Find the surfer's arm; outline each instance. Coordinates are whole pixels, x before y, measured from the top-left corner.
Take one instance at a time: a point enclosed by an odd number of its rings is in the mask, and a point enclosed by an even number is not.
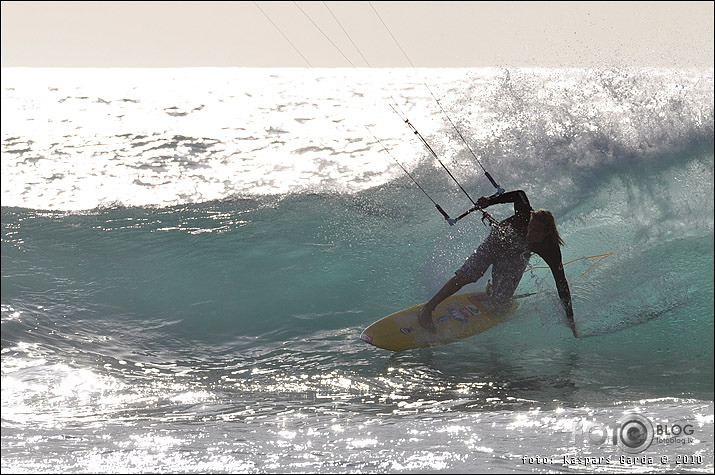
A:
[[[572,307],[570,289],[564,273],[563,267],[560,262],[555,270],[552,266],[551,270],[555,280],[558,293],[574,336],[577,336]]]
[[[530,203],[525,192],[521,190],[502,193],[501,195],[489,197],[480,197],[476,204],[482,208],[484,208],[497,204],[514,203],[514,209],[515,213],[531,213],[531,208]]]
[[[557,246],[556,251],[539,254],[546,262],[550,268],[555,281],[559,297],[566,314],[570,327],[575,337],[578,337],[576,330],[572,306],[570,290],[565,274],[560,251]]]

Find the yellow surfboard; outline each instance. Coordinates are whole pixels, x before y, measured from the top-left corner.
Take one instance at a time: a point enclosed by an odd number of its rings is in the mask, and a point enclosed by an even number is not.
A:
[[[419,324],[418,313],[424,304],[414,306],[389,315],[377,321],[364,330],[360,337],[365,342],[387,350],[396,351],[442,345],[480,333],[505,320],[516,311],[519,303],[514,300],[505,308],[496,308],[484,292],[469,293],[453,295],[438,305],[433,313],[436,334],[426,330]]]

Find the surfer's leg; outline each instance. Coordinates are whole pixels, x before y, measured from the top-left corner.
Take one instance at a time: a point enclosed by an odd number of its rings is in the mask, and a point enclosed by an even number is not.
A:
[[[427,302],[419,312],[418,317],[421,325],[429,331],[434,332],[435,330],[432,318],[432,313],[437,306],[444,300],[458,291],[467,284],[478,281],[492,263],[491,245],[487,239],[468,257],[463,265],[456,271],[454,276]]]
[[[474,281],[460,274],[456,274],[427,302],[419,312],[418,317],[420,324],[429,331],[436,332],[432,318],[432,313],[437,306],[443,301],[458,291],[464,286]]]
[[[496,304],[502,306],[508,306],[516,290],[528,263],[528,257],[521,255],[504,256],[500,259],[495,260],[492,270],[492,285],[490,291],[490,295]]]
[[[469,281],[467,282],[476,282],[482,277],[489,267],[493,263],[495,255],[494,249],[495,247],[488,237],[465,261],[461,267],[455,271],[455,275],[460,276]]]

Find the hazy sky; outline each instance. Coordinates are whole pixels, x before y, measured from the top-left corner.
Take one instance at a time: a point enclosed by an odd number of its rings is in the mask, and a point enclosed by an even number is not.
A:
[[[40,2],[2,1],[2,66],[63,67],[207,67],[211,66],[296,67],[352,67],[348,61],[318,30],[318,26],[355,66],[366,66],[359,53],[363,54],[372,67],[407,67],[411,66],[368,2],[251,2],[123,2]],[[714,2],[388,2],[374,1],[373,5],[415,66],[434,67],[523,66],[620,66],[713,67]]]

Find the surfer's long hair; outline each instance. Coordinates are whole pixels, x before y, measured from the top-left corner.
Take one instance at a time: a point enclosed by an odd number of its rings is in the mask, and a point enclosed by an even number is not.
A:
[[[564,242],[559,233],[557,228],[555,219],[551,211],[542,209],[531,212],[531,219],[535,219],[546,227],[547,232],[546,239],[551,241],[555,246],[563,246]]]

